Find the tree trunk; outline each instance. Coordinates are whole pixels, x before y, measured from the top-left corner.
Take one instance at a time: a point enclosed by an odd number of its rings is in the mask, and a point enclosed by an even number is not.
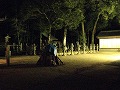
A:
[[[83,36],[82,34],[83,38],[83,53],[85,53],[85,49],[86,45],[85,46],[86,41],[85,36],[84,23],[85,22],[80,23],[82,24],[82,32]]]
[[[88,35],[87,40],[88,42],[87,43],[88,49],[90,44],[89,41],[89,32],[88,30],[88,34],[87,37]]]
[[[85,31],[84,26],[84,22],[82,22],[82,32],[83,36],[82,34],[83,38],[83,43],[86,43],[85,36]]]
[[[18,53],[20,51],[20,47],[19,47],[21,42],[20,39],[20,35],[18,23],[18,19],[16,17],[15,21],[16,19],[16,28],[17,34],[18,46]]]
[[[63,44],[63,55],[65,55],[66,43],[67,30],[65,27],[64,31]]]
[[[96,29],[97,25],[99,19],[100,13],[99,13],[95,22],[94,27],[92,33],[92,42],[91,40],[92,46],[92,51],[94,48],[94,34],[96,33]]]
[[[20,45],[20,35],[18,30],[17,29],[18,32],[17,33],[18,45]]]
[[[49,29],[48,38],[48,42],[46,43],[50,44],[51,40],[51,30],[52,26],[51,25],[50,20],[47,15],[46,13],[41,13],[40,11],[40,13],[45,15],[45,16],[48,21],[49,25]]]
[[[49,28],[48,39],[48,44],[52,43],[51,42],[51,24]]]
[[[42,41],[42,33],[40,31],[40,52],[43,48]]]
[[[20,50],[20,43],[21,45],[20,34],[18,30],[17,34],[18,42],[18,53]]]

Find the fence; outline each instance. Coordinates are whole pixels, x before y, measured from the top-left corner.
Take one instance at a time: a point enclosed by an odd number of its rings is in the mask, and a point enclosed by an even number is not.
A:
[[[13,44],[8,46],[10,46],[10,49],[11,55],[36,55],[36,45],[35,44],[28,46],[27,43],[24,47],[22,44],[22,43],[19,45],[18,45],[14,43]],[[5,56],[6,46],[4,45],[0,45],[0,56]]]
[[[83,54],[89,53],[87,54],[92,53],[97,53],[99,50],[99,45],[97,44],[96,46],[95,43],[92,50],[92,44],[89,45],[91,46],[86,46],[85,44],[83,45],[78,44],[78,43],[75,45],[74,46],[72,42],[70,46],[71,47],[66,47],[66,50],[63,52],[58,52],[58,55],[64,55],[62,56],[71,55],[84,53]],[[59,51],[59,50],[58,49],[58,51]]]

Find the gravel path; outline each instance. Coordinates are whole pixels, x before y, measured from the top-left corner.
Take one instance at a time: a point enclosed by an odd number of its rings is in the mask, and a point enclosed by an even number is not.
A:
[[[26,56],[12,57],[10,60],[11,65],[8,67],[4,64],[6,63],[4,58],[0,59],[0,90],[119,90],[120,82],[120,60],[119,53],[115,54],[109,53],[110,54],[104,53],[98,53],[96,54],[84,54],[69,56],[59,56],[59,57],[64,63],[64,65],[53,67],[39,67],[35,65],[37,61],[39,58],[39,56]]]

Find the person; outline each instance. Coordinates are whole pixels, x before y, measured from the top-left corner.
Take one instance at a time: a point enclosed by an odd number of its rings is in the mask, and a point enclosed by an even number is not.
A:
[[[56,47],[59,48],[59,43],[57,41]]]
[[[56,46],[52,45],[54,44],[51,44],[47,45],[43,51],[43,52],[40,57],[37,63],[37,65],[41,65],[50,66],[62,65],[63,63],[57,56],[57,51]]]

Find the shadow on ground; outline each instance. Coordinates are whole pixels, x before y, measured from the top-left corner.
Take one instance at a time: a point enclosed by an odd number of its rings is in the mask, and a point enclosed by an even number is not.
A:
[[[7,65],[2,64],[1,66],[0,64],[0,69],[8,69],[15,68],[13,69],[18,68],[34,68],[39,67],[35,64],[16,64],[7,66]]]
[[[117,66],[120,68],[120,60],[115,60],[117,61],[114,61],[108,64],[108,65]]]
[[[1,64],[0,67],[0,69],[10,69],[14,68],[12,69],[22,68],[20,69],[25,68],[29,68],[27,69],[31,68],[44,67],[56,67],[65,65],[66,64],[54,66],[46,66],[34,64],[13,64],[8,66],[4,64]]]
[[[48,86],[43,88],[47,89],[48,87],[50,88],[58,90],[120,90],[120,61],[118,60],[119,61],[115,61],[110,63],[106,65],[107,64],[103,65],[105,64],[99,64],[93,65],[89,67],[76,68],[75,72],[72,74],[68,76],[62,76],[52,81],[52,83],[48,84]]]
[[[0,86],[3,86],[1,87],[0,88],[2,90],[120,90],[120,60],[117,60],[106,64],[97,64],[86,67],[81,67],[75,68],[74,72],[67,74],[63,75],[62,73],[64,72],[65,73],[63,69],[67,67],[69,70],[69,66],[65,65],[63,67],[57,68],[37,68],[40,67],[35,64],[13,64],[8,67],[9,66],[4,65],[0,65],[1,73]],[[51,74],[54,76],[53,74],[57,74],[59,76],[54,78],[48,79],[44,79],[43,76],[48,76],[49,78]],[[7,69],[11,69],[11,71],[9,70],[5,70]],[[44,71],[44,72],[42,71],[43,69]],[[47,74],[44,73],[48,72],[47,73]],[[11,75],[6,75],[9,74]],[[49,71],[50,73],[48,73]],[[19,70],[16,70],[17,69]],[[30,70],[32,71],[29,71]],[[47,75],[48,74],[50,75]],[[2,78],[3,77],[5,78]],[[43,80],[45,81],[42,81]]]

